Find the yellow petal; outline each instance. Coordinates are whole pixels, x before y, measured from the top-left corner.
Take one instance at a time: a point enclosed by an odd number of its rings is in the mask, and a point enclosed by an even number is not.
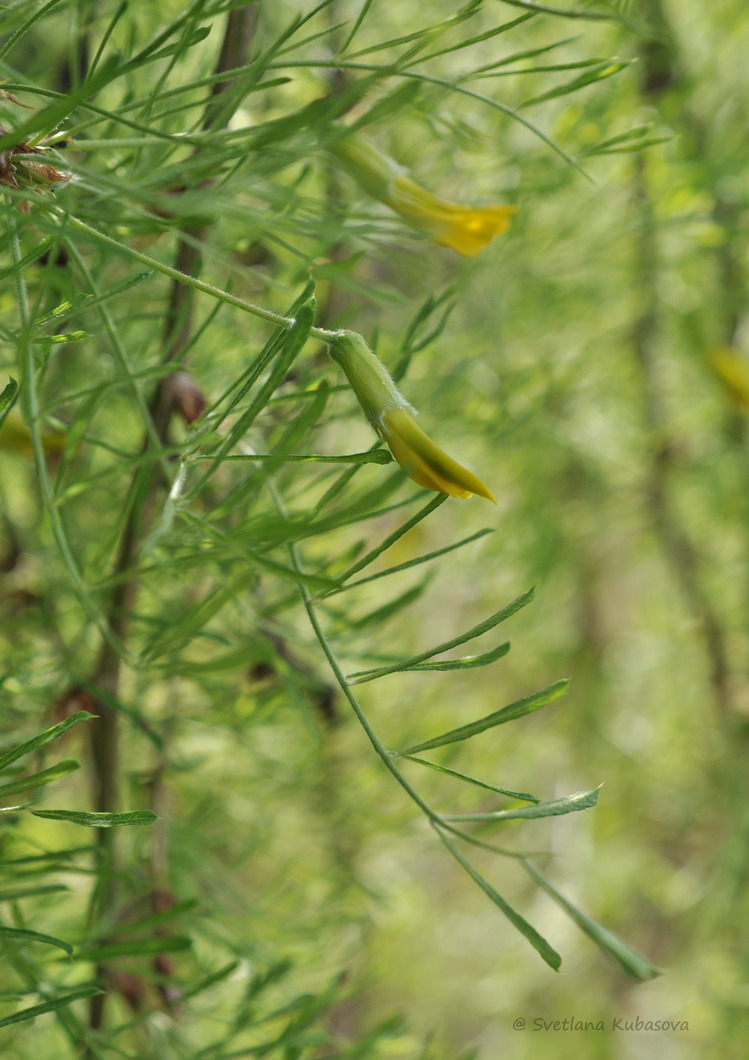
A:
[[[28,457],[33,456],[33,448],[31,434],[17,411],[12,409],[0,427],[0,449],[21,454]],[[66,441],[66,435],[42,428],[41,435],[44,448],[46,453],[59,453],[64,449]]]
[[[438,244],[447,246],[464,256],[474,256],[487,246],[495,236],[506,232],[516,207],[507,205],[465,206],[440,199],[423,188],[405,174],[400,174],[391,179],[387,203],[411,224],[426,233]]]
[[[464,256],[474,256],[487,246],[494,237],[506,231],[516,207],[507,205],[465,206],[442,199],[432,194],[412,179],[408,172],[364,138],[341,125],[339,129],[342,135],[328,148],[350,174],[369,194],[383,202],[399,214],[407,223],[426,234],[437,244],[447,246]]]
[[[454,460],[430,439],[428,435],[420,428],[409,411],[404,408],[394,408],[385,412],[382,418],[381,431],[396,460],[411,478],[420,486],[455,497],[468,498],[475,494],[496,503],[494,496],[486,485],[475,475]]]
[[[721,347],[710,351],[709,358],[712,368],[726,389],[735,401],[745,412],[749,410],[749,360],[732,347]]]

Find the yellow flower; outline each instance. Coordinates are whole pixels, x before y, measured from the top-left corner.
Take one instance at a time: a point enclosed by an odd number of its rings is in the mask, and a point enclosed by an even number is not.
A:
[[[441,199],[420,186],[407,172],[392,159],[378,151],[371,143],[354,133],[347,130],[330,148],[331,152],[343,165],[352,177],[371,195],[384,203],[399,214],[411,226],[423,232],[437,244],[447,246],[464,256],[475,256],[496,236],[506,231],[516,207],[507,205],[465,206]]]
[[[31,434],[17,411],[13,409],[8,414],[0,426],[0,449],[29,457],[33,456],[33,450]],[[65,446],[66,438],[64,434],[53,431],[43,427],[41,431],[42,443],[47,454],[56,454],[62,452]]]
[[[726,390],[731,396],[735,402],[745,413],[749,412],[749,360],[732,347],[720,347],[711,351],[709,355],[710,364]]]
[[[449,247],[464,256],[475,256],[488,245],[495,236],[505,232],[517,208],[505,205],[487,206],[464,206],[440,199],[423,188],[406,174],[401,174],[392,180],[390,187],[390,198],[386,202],[414,227],[426,233],[437,244]]]
[[[455,497],[468,498],[475,494],[497,503],[491,492],[479,478],[455,461],[432,441],[416,422],[413,409],[402,396],[385,368],[359,335],[353,332],[341,331],[330,340],[330,354],[341,366],[365,414],[376,431],[387,443],[394,457],[411,479],[423,487]]]
[[[412,480],[422,487],[447,494],[452,497],[469,498],[475,494],[496,503],[494,496],[487,486],[475,475],[454,460],[430,439],[417,423],[413,415],[405,407],[386,410],[382,417],[380,432],[395,458]]]

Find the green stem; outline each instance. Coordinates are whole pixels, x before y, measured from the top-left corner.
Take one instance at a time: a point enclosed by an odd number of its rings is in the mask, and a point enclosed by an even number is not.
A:
[[[22,368],[23,380],[20,397],[21,406],[30,435],[45,513],[50,522],[53,535],[78,597],[85,611],[115,652],[124,657],[125,648],[113,634],[100,610],[92,600],[68,541],[67,535],[55,499],[54,490],[49,475],[43,443],[39,426],[39,406],[35,380],[36,369],[32,344],[30,339],[31,325],[26,285],[21,266],[22,258],[16,220],[9,218],[9,241],[11,256],[15,266],[16,297],[21,325],[17,337],[19,361]]]
[[[307,615],[318,642],[333,673],[336,680],[376,753],[387,769],[398,783],[434,825],[442,825],[442,817],[434,812],[399,771],[391,755],[378,738],[349,684],[323,630],[314,606],[312,595],[304,585],[300,583],[299,589]],[[299,575],[303,573],[295,544],[288,544],[288,550],[292,566]],[[271,483],[267,483],[280,514],[285,516],[285,511],[279,495]]]
[[[442,825],[442,818],[428,806],[397,768],[390,754],[378,738],[353,692],[321,627],[309,590],[301,584],[299,588],[310,623],[320,646],[337,681],[376,753],[390,773],[433,824]],[[302,573],[297,561],[295,547],[290,544],[289,549],[295,569]]]
[[[119,241],[94,228],[72,215],[54,207],[50,212],[63,224],[96,241],[107,246],[174,280],[220,300],[226,304],[280,327],[288,329],[294,325],[294,319],[261,307],[237,297],[224,290],[174,268]],[[338,332],[313,327],[310,332],[311,336],[325,342],[337,336]]]

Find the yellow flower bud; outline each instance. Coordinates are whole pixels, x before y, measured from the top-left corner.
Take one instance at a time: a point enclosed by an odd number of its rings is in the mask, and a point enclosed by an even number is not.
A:
[[[359,335],[353,332],[342,331],[330,340],[330,354],[341,366],[366,416],[379,435],[385,440],[398,463],[414,482],[423,487],[455,497],[468,498],[475,494],[497,503],[490,490],[479,478],[455,461],[431,440],[416,422],[413,409],[402,396],[385,368]]]
[[[399,214],[411,226],[425,233],[435,243],[449,247],[464,256],[475,256],[496,236],[506,231],[516,207],[507,205],[465,206],[441,199],[420,186],[407,172],[392,159],[380,152],[366,140],[353,132],[347,132],[329,148],[354,179],[371,195],[384,203]]]

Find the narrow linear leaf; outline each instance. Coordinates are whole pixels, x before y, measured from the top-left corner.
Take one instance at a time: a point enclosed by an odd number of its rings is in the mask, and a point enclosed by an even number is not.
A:
[[[16,399],[18,392],[18,383],[13,377],[9,377],[9,381],[0,394],[0,427],[10,411]]]
[[[568,678],[554,683],[547,688],[513,703],[498,711],[425,742],[408,748],[403,751],[393,753],[393,757],[400,757],[431,749],[467,739],[488,729],[531,713],[545,706],[565,693],[570,683]]]
[[[157,665],[168,673],[175,672],[187,677],[194,677],[200,675],[228,672],[247,667],[253,661],[265,657],[249,645],[243,645],[241,648],[218,655],[213,656],[205,661],[194,662],[187,661],[180,657],[175,661],[170,658]]]
[[[612,13],[588,11],[577,8],[561,8],[530,0],[502,0],[505,4],[532,12],[549,14],[561,17],[589,20],[619,20],[619,15]]]
[[[78,711],[62,722],[47,729],[30,740],[7,751],[0,758],[0,771],[19,758],[34,751],[55,739],[80,722],[94,718],[95,716],[86,711]]]
[[[0,150],[5,150],[27,140],[41,130],[48,131],[56,128],[74,111],[102,89],[116,74],[118,61],[116,56],[112,56],[100,69],[94,78],[84,81],[74,90],[61,96],[52,104],[34,113],[34,115],[11,131],[0,135]]]
[[[478,68],[475,73],[480,75],[507,65],[512,65],[520,61],[535,58],[539,56],[576,42],[580,39],[579,35],[560,39],[538,47],[516,51],[487,65]],[[525,69],[518,72],[525,73]]]
[[[414,354],[424,349],[442,333],[457,303],[456,288],[451,285],[437,296],[430,294],[412,319],[402,339],[399,359],[393,367],[392,375],[396,383],[402,381],[408,371]],[[431,318],[439,309],[441,311],[435,323]]]
[[[528,793],[518,792],[486,783],[477,779],[448,768],[411,755],[403,755],[402,757],[481,788],[509,797],[533,803],[539,803],[539,799]]]
[[[8,1026],[15,1023],[33,1019],[38,1016],[64,1007],[78,1000],[92,997],[102,992],[98,987],[85,987],[69,993],[22,1010],[0,1020],[0,1027]]]
[[[674,136],[662,136],[639,141],[631,144],[618,147],[584,152],[585,156],[603,155],[627,153],[633,153],[674,140]]]
[[[33,865],[52,861],[56,862],[70,859],[77,854],[93,852],[96,848],[93,844],[60,850],[53,850],[42,854],[11,859],[3,859],[0,863],[0,871],[8,871],[12,866]]]
[[[82,331],[73,331],[75,332],[53,334],[55,335],[39,336],[35,337],[32,341],[36,344],[45,345],[63,344],[78,341],[88,337],[89,333]]]
[[[160,912],[154,913],[128,924],[128,930],[140,933],[162,927],[166,924],[183,916],[197,907],[198,903],[194,898],[177,903]]]
[[[99,304],[120,296],[135,286],[151,278],[153,274],[152,269],[132,276],[121,283],[107,288],[105,292],[96,295],[80,293],[59,304],[52,310],[36,318],[34,322],[34,327],[40,327],[52,321],[56,321],[61,317],[68,319],[81,312],[92,308]],[[166,368],[170,371],[175,369],[173,365],[167,366],[158,366],[158,371]],[[75,395],[66,395],[67,401]]]
[[[522,863],[535,882],[551,896],[571,917],[578,925],[601,949],[612,957],[627,975],[634,979],[642,981],[654,978],[661,974],[660,970],[612,932],[598,923],[591,917],[559,892],[540,870],[531,862],[523,857]]]
[[[429,650],[397,663],[371,670],[360,671],[347,676],[351,684],[358,684],[392,673],[414,668],[419,664],[441,653],[473,639],[490,630],[530,603],[536,591],[532,588],[502,609],[466,632]]]
[[[417,584],[409,588],[392,600],[380,607],[356,619],[343,615],[343,627],[347,635],[358,632],[370,625],[379,626],[391,617],[406,608],[423,594],[431,580],[430,574]]]
[[[304,585],[316,592],[323,591],[338,584],[335,580],[324,576],[295,571],[294,569],[278,561],[272,559],[250,548],[243,550],[259,568],[289,580],[295,583]]]
[[[134,940],[78,950],[75,955],[76,960],[99,962],[116,957],[125,956],[149,955],[180,951],[190,948],[192,944],[191,939],[185,936],[164,936]]]
[[[27,266],[45,255],[55,241],[53,237],[49,236],[41,240],[32,247],[27,253],[17,260],[14,261],[10,268],[0,271],[0,281],[19,273],[23,273]]]
[[[0,799],[15,793],[33,789],[47,784],[80,768],[80,764],[74,759],[65,759],[47,769],[19,780],[0,786]]]
[[[188,37],[167,46],[158,51],[151,52],[147,56],[137,57],[132,62],[124,63],[118,72],[120,76],[127,71],[138,68],[146,63],[157,61],[175,54],[180,55],[206,38],[211,32],[210,27],[200,27],[191,33]]]
[[[422,90],[418,82],[406,82],[402,83],[371,105],[367,111],[349,127],[356,132],[365,126],[379,121],[401,110],[411,104]]]
[[[461,659],[418,663],[414,666],[404,667],[408,671],[449,671],[469,669],[488,665],[505,656],[510,650],[510,642],[504,642],[494,649],[482,654],[460,658]]]
[[[161,633],[154,636],[143,652],[144,657],[152,662],[167,652],[181,647],[195,636],[203,629],[208,621],[236,596],[247,589],[255,580],[254,572],[245,568],[229,576],[225,576],[223,582],[183,615],[164,629]]]
[[[593,154],[601,150],[618,146],[629,141],[641,139],[652,133],[654,126],[653,121],[646,124],[634,127],[622,133],[598,142],[591,147],[586,149],[582,152],[586,155]]]
[[[561,957],[541,935],[518,913],[513,909],[460,853],[454,845],[440,829],[436,828],[439,838],[453,856],[490,899],[505,915],[517,929],[530,943],[550,967],[556,971],[560,968],[562,961]]]
[[[344,43],[339,48],[339,54],[343,53],[348,49],[367,15],[374,0],[364,0],[358,15],[350,32]]]
[[[0,50],[0,59],[4,59],[7,54],[14,46],[36,22],[43,18],[51,9],[59,4],[62,0],[48,0],[48,2],[40,8],[34,11],[30,17],[17,29],[13,33]]]
[[[427,84],[433,84],[475,100],[506,115],[521,124],[585,177],[590,180],[588,175],[576,160],[537,126],[527,119],[517,110],[498,100],[465,87],[455,80],[449,80],[412,71],[399,69],[391,71],[396,76],[417,79]],[[308,61],[275,63],[268,64],[268,69],[288,69],[299,65],[329,68],[362,70],[379,69],[370,63],[352,62],[333,62],[329,60],[315,60],[312,64]]]
[[[274,359],[280,355],[287,341],[289,333],[286,327],[277,327],[257,356],[237,381],[233,382],[220,398],[206,411],[208,416],[225,404],[225,407],[213,424],[214,430],[218,428],[235,408],[250,392]],[[212,455],[211,463],[200,479],[193,487],[188,496],[197,493],[214,472],[248,426],[254,417],[264,406],[263,402],[270,398],[267,394],[257,409],[257,399],[222,438],[219,447]],[[287,318],[296,319],[295,314],[308,302],[315,285],[310,281],[301,294],[290,307],[287,313]],[[245,422],[245,417],[249,417],[249,422]],[[306,317],[303,322],[306,326]]]
[[[513,62],[530,54],[540,54],[550,49],[538,49],[533,52],[518,56],[509,57],[507,61],[501,60],[481,68],[476,72],[476,76],[482,79],[496,77],[515,77],[523,75],[534,75],[539,73],[558,72],[598,67],[609,61],[597,58],[592,58],[566,63],[553,63],[514,70],[507,70],[499,69],[509,62]]]
[[[444,814],[442,819],[454,822],[459,821],[482,821],[486,822],[516,819],[541,818],[562,815],[592,807],[597,804],[600,788],[584,792],[578,792],[560,799],[525,807],[487,813],[465,814]]]
[[[302,38],[297,38],[292,44],[273,52],[277,55],[282,55],[294,52],[327,36],[333,37],[338,31],[347,25],[348,20],[337,21],[318,31]],[[322,9],[331,5],[332,0],[324,0],[314,9],[313,14],[317,13]]]
[[[300,516],[294,518],[262,516],[255,520],[251,520],[233,535],[241,535],[244,540],[250,539],[256,543],[269,546],[286,544],[328,533],[332,530],[361,522],[363,518],[374,519],[413,503],[413,496],[388,504],[383,503],[402,485],[402,476],[400,470],[390,475],[385,475],[376,486],[356,498],[348,506],[320,519],[310,518],[305,519]],[[339,478],[344,479],[359,471],[357,466],[344,471]],[[446,495],[440,495],[439,503],[443,502]]]
[[[20,888],[10,891],[0,891],[0,901],[16,901],[22,898],[60,892],[66,892],[70,889],[64,884],[50,884],[37,887]]]
[[[267,378],[259,388],[254,398],[224,438],[206,474],[210,475],[221,459],[239,440],[266,406],[272,394],[284,380],[294,360],[306,343],[314,321],[316,305],[312,299],[297,309],[293,324],[290,328],[280,330],[269,342],[257,359],[249,376],[238,395],[234,398],[230,408],[248,392],[268,365],[272,365]]]
[[[383,465],[393,462],[393,458],[389,451],[380,449],[365,452],[337,455],[309,454],[299,454],[285,455],[281,463],[296,462],[347,464],[360,464],[371,463]],[[276,459],[276,454],[231,454],[224,458],[224,462],[262,462]],[[196,462],[211,459],[210,455],[197,458]]]
[[[234,575],[227,575],[223,584],[212,591],[198,604],[177,621],[153,638],[142,654],[151,663],[169,652],[178,651],[204,630],[208,621],[230,602],[256,583],[256,572],[245,564]],[[336,584],[332,579],[300,572],[241,543],[241,559],[254,565],[259,569],[307,587],[315,593]]]
[[[593,72],[586,73],[559,86],[525,101],[520,105],[523,108],[566,95],[592,84],[612,77],[628,66],[630,62],[612,62]]]
[[[458,43],[420,57],[417,61],[421,63],[455,51],[464,49],[473,45],[495,37],[511,30],[534,17],[533,13],[526,13],[498,26],[470,38],[462,40]]]
[[[163,741],[159,735],[153,728],[139,709],[131,705],[127,705],[105,688],[84,680],[79,683],[83,690],[89,692],[97,703],[101,702],[107,706],[113,711],[125,715],[149,740],[159,751],[163,751],[164,745]]]
[[[96,69],[104,53],[109,42],[114,29],[126,11],[128,6],[128,0],[120,0],[120,3],[114,12],[102,34],[95,54],[89,64],[89,72],[88,77],[92,75]]]
[[[330,387],[326,381],[322,381],[311,394],[311,400],[306,401],[268,454],[264,454],[267,458],[256,471],[248,476],[226,496],[220,507],[221,511],[227,512],[240,506],[246,510],[260,496],[263,486],[275,472],[295,451],[312,428],[319,422],[329,399]]]
[[[388,549],[408,531],[429,515],[447,499],[446,495],[440,494],[432,498],[413,516],[399,527],[382,542],[359,560],[341,576],[340,581],[345,582],[354,574],[366,567],[382,553]]]
[[[414,567],[457,549],[478,539],[494,532],[493,528],[485,528],[455,543],[423,555],[414,559],[349,583],[325,595],[333,595],[380,578]],[[374,452],[383,452],[383,450],[377,450]]]
[[[51,945],[60,948],[70,956],[73,951],[73,947],[66,942],[55,937],[29,930],[0,926],[0,939],[16,939],[24,941],[32,941]]]
[[[183,1002],[199,993],[203,992],[232,974],[239,966],[241,962],[238,960],[232,960],[217,971],[207,976],[191,987],[183,992],[181,998]]]
[[[62,810],[31,810],[33,815],[41,818],[64,821],[84,826],[95,827],[109,827],[135,825],[148,825],[154,823],[159,817],[152,811],[146,809],[116,813],[103,813]]]

